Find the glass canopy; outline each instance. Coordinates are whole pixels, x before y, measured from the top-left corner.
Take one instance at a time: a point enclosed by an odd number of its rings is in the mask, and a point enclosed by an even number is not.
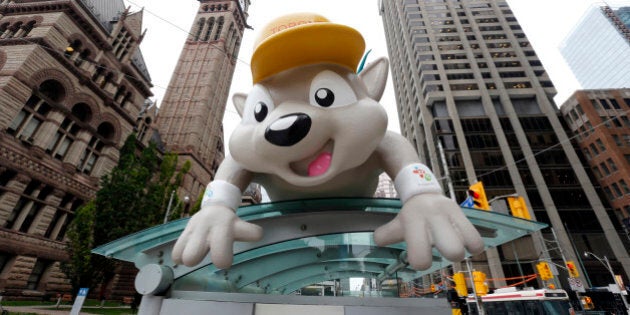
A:
[[[406,263],[405,243],[379,247],[373,241],[372,230],[390,220],[400,211],[401,204],[398,199],[370,199],[338,198],[291,201],[271,203],[242,207],[237,210],[238,215],[245,220],[262,226],[266,233],[261,241],[254,243],[234,243],[234,265],[228,270],[216,269],[207,256],[198,266],[190,267],[173,264],[170,254],[173,246],[189,219],[183,219],[150,228],[109,243],[93,250],[97,254],[134,263],[139,268],[148,264],[157,264],[172,268],[174,275],[172,290],[185,291],[262,293],[269,294],[289,294],[301,288],[324,281],[354,278],[376,279],[380,281],[393,278],[402,281],[410,281],[430,272],[444,268],[452,263],[442,257],[437,251],[433,250],[433,264],[428,270],[414,271]],[[546,224],[517,218],[498,213],[467,208],[461,209],[481,234],[487,247],[495,247],[544,228]]]

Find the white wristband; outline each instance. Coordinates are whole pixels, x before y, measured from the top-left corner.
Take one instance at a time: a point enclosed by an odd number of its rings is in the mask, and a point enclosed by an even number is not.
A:
[[[399,195],[401,201],[404,203],[410,198],[416,195],[426,193],[443,193],[442,189],[434,175],[428,167],[420,163],[415,163],[406,166],[401,169],[396,176],[394,181],[395,187]]]
[[[216,180],[209,183],[204,193],[201,205],[202,208],[208,205],[222,205],[234,210],[238,208],[241,202],[242,194],[240,189],[236,186],[226,181],[220,180]]]

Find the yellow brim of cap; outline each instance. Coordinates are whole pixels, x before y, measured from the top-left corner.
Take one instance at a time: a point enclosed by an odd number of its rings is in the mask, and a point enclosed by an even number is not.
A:
[[[324,23],[311,23],[294,27],[275,34],[263,40],[255,50],[251,60],[251,67],[254,84],[282,71],[298,66],[321,63],[333,63],[348,67],[354,72],[365,50],[365,42],[360,33],[351,27],[333,23],[326,22]]]

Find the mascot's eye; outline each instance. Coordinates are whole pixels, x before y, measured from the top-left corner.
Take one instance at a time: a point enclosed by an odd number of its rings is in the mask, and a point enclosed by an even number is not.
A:
[[[241,124],[249,125],[250,124],[254,125],[263,122],[266,118],[272,114],[275,108],[274,102],[270,95],[269,91],[263,86],[257,83],[253,88],[247,97],[242,111],[243,113]]]
[[[315,96],[315,100],[319,105],[324,107],[328,107],[333,104],[335,98],[334,94],[330,89],[326,88],[321,88],[316,91]]]
[[[309,101],[311,105],[329,108],[341,107],[357,103],[357,98],[355,93],[349,82],[340,75],[330,70],[324,70],[318,74],[313,78],[309,92]]]
[[[256,120],[256,121],[261,122],[265,119],[268,113],[268,109],[267,105],[263,102],[261,102],[261,101],[257,103],[254,110],[254,116]]]

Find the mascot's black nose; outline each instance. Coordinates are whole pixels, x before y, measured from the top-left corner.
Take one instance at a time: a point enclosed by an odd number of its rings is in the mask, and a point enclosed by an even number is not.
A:
[[[265,132],[265,139],[274,145],[283,146],[291,146],[302,140],[309,132],[311,125],[311,119],[307,114],[301,113],[296,113],[283,116],[272,123],[268,126]]]

